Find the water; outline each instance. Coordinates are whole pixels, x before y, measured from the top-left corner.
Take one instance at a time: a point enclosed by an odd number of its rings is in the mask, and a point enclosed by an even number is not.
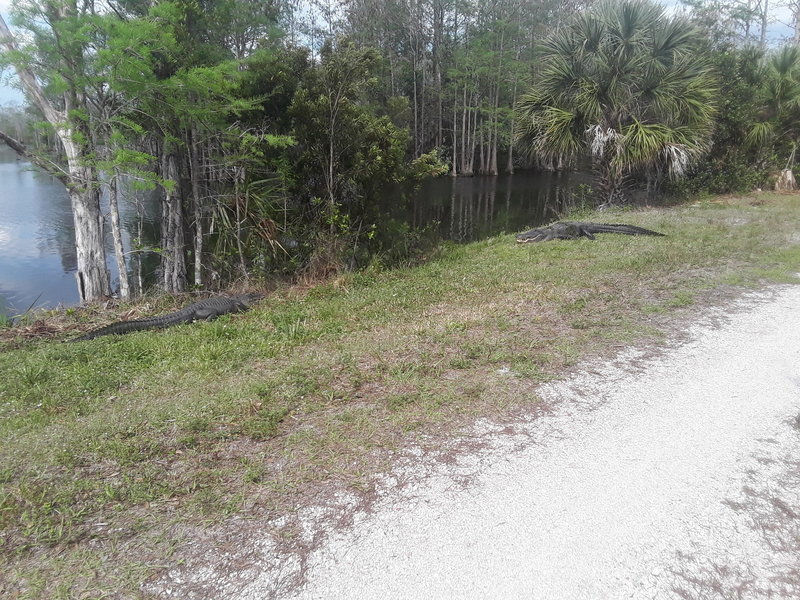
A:
[[[34,171],[29,163],[17,161],[15,153],[0,147],[0,315],[18,315],[33,307],[49,307],[74,305],[80,302],[75,278],[76,266],[76,255],[74,243],[74,228],[69,199],[63,184],[53,178]],[[125,229],[123,239],[126,250],[131,248],[131,237],[127,231],[135,231],[138,219],[135,205],[130,202],[121,207],[121,220]],[[155,235],[158,205],[151,199],[145,202],[144,225],[149,238]],[[112,245],[109,234],[106,244],[112,281],[117,279]]]
[[[415,228],[435,227],[440,238],[457,242],[468,242],[505,232],[517,232],[557,219],[564,208],[579,199],[583,189],[581,185],[590,185],[590,177],[582,173],[546,173],[523,171],[513,175],[485,176],[462,178],[443,177],[426,181],[412,193],[397,191],[386,196],[380,208],[379,222],[389,220],[410,225]]]
[[[51,303],[75,304],[79,300],[74,274],[76,267],[73,226],[69,200],[63,185],[53,178],[31,172],[29,164],[16,161],[13,153],[4,150],[0,155],[0,313],[6,314],[24,310],[33,304],[44,305]]]
[[[0,315],[18,315],[32,307],[51,307],[77,304],[79,300],[74,274],[76,270],[74,231],[69,200],[63,185],[56,180],[32,170],[29,164],[18,161],[12,152],[0,148]],[[392,244],[398,231],[427,228],[441,239],[466,242],[503,232],[519,231],[554,219],[587,178],[574,172],[561,174],[522,172],[511,176],[460,178],[445,177],[426,181],[415,191],[396,189],[387,193],[370,220],[381,228],[388,244]],[[154,243],[158,233],[158,203],[153,196],[144,197],[140,193],[138,200],[144,208],[144,241]],[[127,232],[135,232],[138,220],[136,206],[128,200],[121,207],[121,220],[125,233],[123,237],[126,250],[130,249],[131,236]],[[112,281],[116,279],[113,249],[109,235],[107,249]],[[157,260],[149,260],[148,269],[152,271]]]

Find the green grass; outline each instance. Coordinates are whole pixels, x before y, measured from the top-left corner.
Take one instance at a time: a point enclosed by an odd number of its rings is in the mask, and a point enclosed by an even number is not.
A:
[[[73,344],[16,338],[6,329],[0,354],[0,526],[3,551],[12,564],[0,576],[0,587],[30,597],[101,596],[106,590],[132,589],[179,544],[168,532],[176,522],[190,526],[220,522],[233,513],[252,515],[290,511],[313,487],[329,481],[353,490],[369,489],[370,476],[386,468],[395,449],[430,437],[431,432],[451,432],[479,417],[509,414],[534,402],[531,387],[556,376],[582,360],[639,340],[660,340],[664,323],[686,318],[723,292],[775,282],[796,282],[800,264],[800,202],[796,196],[763,194],[757,207],[745,199],[725,199],[678,207],[582,215],[587,220],[630,223],[665,232],[665,238],[600,235],[595,243],[587,240],[518,245],[507,235],[463,246],[446,245],[431,261],[417,268],[355,273],[313,288],[278,290],[249,313],[157,332],[143,332]],[[62,318],[78,323],[104,315],[75,309]]]

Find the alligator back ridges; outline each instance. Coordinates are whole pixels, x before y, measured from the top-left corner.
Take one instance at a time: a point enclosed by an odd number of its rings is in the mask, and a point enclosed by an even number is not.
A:
[[[260,294],[247,294],[234,297],[218,296],[199,301],[191,304],[178,311],[160,316],[118,322],[96,329],[69,341],[76,342],[89,340],[106,335],[118,335],[138,331],[163,328],[199,320],[212,320],[221,315],[245,311],[255,302],[264,296]]]
[[[545,227],[537,228],[519,234],[515,237],[518,243],[524,243],[557,240],[569,240],[585,237],[594,241],[596,233],[612,233],[630,235],[664,236],[664,234],[637,226],[624,224],[612,224],[564,221],[555,223]]]

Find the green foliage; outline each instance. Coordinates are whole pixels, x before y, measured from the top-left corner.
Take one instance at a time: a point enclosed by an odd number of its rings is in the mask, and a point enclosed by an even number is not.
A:
[[[728,149],[718,157],[710,157],[699,165],[686,179],[670,184],[667,189],[675,192],[679,195],[704,194],[716,194],[742,192],[748,192],[763,186],[768,176],[768,170],[753,164],[749,155],[741,148],[733,147]]]
[[[449,172],[449,167],[442,158],[440,149],[435,149],[430,152],[422,155],[411,162],[408,168],[409,172],[408,176],[412,181],[419,182],[426,178],[443,176]]]
[[[307,199],[307,207],[315,212],[319,223],[332,233],[346,231],[353,222],[351,217],[362,202],[367,202],[389,182],[402,178],[405,153],[408,141],[407,132],[400,129],[386,116],[377,116],[368,101],[368,94],[378,62],[376,53],[370,49],[361,49],[345,40],[324,47],[320,66],[310,72],[293,99],[289,111],[293,121],[293,130],[301,153],[295,167]]]
[[[681,19],[666,17],[662,8],[645,0],[627,0],[623,2],[605,2],[575,18],[572,23],[553,34],[544,45],[544,63],[541,76],[532,89],[523,96],[518,105],[521,124],[519,138],[522,145],[530,154],[551,160],[574,159],[586,151],[592,156],[600,178],[598,187],[604,200],[611,202],[623,199],[626,179],[637,176],[655,180],[680,177],[706,152],[713,125],[715,86],[708,61],[697,53],[699,38],[697,30]]]
[[[775,155],[780,158],[771,162],[774,168],[789,168],[793,166],[796,150],[800,141],[800,48],[793,46],[786,46],[767,57],[760,86],[758,92],[759,112],[745,139],[746,146],[755,150]]]

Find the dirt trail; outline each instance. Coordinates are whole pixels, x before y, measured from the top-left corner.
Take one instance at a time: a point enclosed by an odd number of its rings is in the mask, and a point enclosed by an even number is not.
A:
[[[306,599],[553,598],[799,598],[800,588],[800,286],[784,286],[727,307],[691,330],[688,341],[652,355],[629,349],[612,363],[542,389],[554,410],[526,424],[513,436],[483,426],[491,447],[379,501],[371,513],[358,517],[354,526],[334,535],[309,559],[308,584],[291,597]],[[266,572],[237,596],[244,599],[263,597],[273,575]],[[468,486],[457,482],[473,474]]]

